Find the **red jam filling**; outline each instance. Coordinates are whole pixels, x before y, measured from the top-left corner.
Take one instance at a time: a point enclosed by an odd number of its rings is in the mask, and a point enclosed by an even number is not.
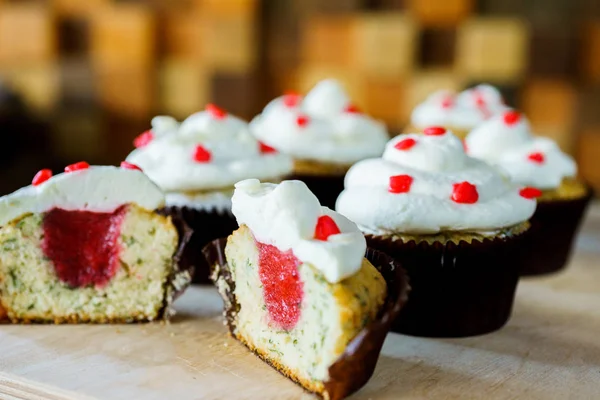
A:
[[[291,250],[284,252],[281,251],[274,246],[256,242],[259,250],[259,274],[263,289],[264,298],[268,312],[272,322],[282,329],[287,330],[292,330],[300,318],[301,310],[301,305],[303,297],[303,284],[300,279],[299,274],[298,267],[301,263],[294,255]]]
[[[43,223],[44,237],[42,243],[43,253],[53,262],[56,273],[60,280],[73,287],[84,287],[92,285],[101,287],[108,283],[118,270],[120,247],[118,241],[121,229],[121,225],[126,212],[126,206],[122,206],[111,213],[99,213],[87,211],[68,211],[56,208],[46,213]]]

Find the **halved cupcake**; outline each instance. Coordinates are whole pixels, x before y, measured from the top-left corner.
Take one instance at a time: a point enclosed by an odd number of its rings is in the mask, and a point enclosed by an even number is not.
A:
[[[584,212],[592,196],[592,189],[577,177],[577,166],[573,158],[562,152],[557,144],[550,139],[533,135],[528,121],[525,116],[514,110],[510,110],[489,120],[472,131],[465,140],[468,153],[500,168],[516,183],[536,188],[538,197],[538,207],[532,219],[532,241],[530,254],[522,272],[523,275],[536,275],[554,272],[563,268],[568,262],[575,237]]]
[[[411,115],[411,123],[404,132],[419,132],[430,126],[441,126],[450,130],[460,138],[464,138],[469,131],[489,118],[507,109],[499,91],[494,86],[482,84],[456,94],[449,91],[441,90],[432,94],[414,109]]]
[[[529,189],[519,188],[486,163],[467,156],[464,152],[462,142],[449,131],[440,127],[429,127],[421,134],[400,135],[389,142],[382,158],[361,161],[351,168],[346,177],[345,188],[337,202],[337,211],[356,222],[365,234],[368,245],[386,253],[403,264],[410,278],[412,290],[410,300],[393,327],[395,331],[420,336],[453,337],[469,336],[491,332],[503,326],[510,316],[529,227],[528,220],[535,210],[536,202]]]
[[[191,271],[181,259],[182,250],[188,238],[187,227],[155,212],[164,205],[164,194],[134,165],[123,163],[121,168],[109,166],[89,166],[85,161],[65,167],[65,172],[53,177],[51,170],[42,170],[35,176],[32,185],[0,198],[0,304],[3,318],[15,322],[92,322],[97,323],[147,321],[169,317],[171,301],[189,285]]]
[[[166,194],[166,204],[165,213],[181,217],[194,230],[190,245],[190,254],[196,266],[194,283],[208,283],[209,270],[201,253],[202,247],[212,240],[229,235],[237,226],[231,212],[231,199],[234,183],[247,178],[254,178],[277,182],[292,172],[292,161],[290,157],[282,154],[258,141],[250,134],[247,123],[210,103],[205,110],[193,114],[180,123],[170,117],[155,117],[152,121],[152,129],[139,136],[135,142],[137,148],[126,159],[141,167],[148,175]]]
[[[392,321],[406,300],[407,282],[402,269],[388,257],[376,252],[368,252],[368,259],[364,258],[366,248],[365,239],[354,223],[320,204],[304,183],[297,181],[285,181],[278,185],[261,183],[257,180],[247,180],[237,184],[233,199],[233,211],[241,227],[225,241],[218,241],[204,250],[214,268],[212,277],[225,302],[225,315],[231,334],[276,369],[308,390],[330,399],[339,399],[359,389],[371,376],[383,342]]]
[[[381,155],[388,137],[385,125],[360,112],[337,81],[330,79],[319,82],[305,97],[295,93],[289,93],[273,100],[266,106],[261,114],[254,118],[250,125],[252,133],[262,142],[294,158],[294,173],[293,178],[304,181],[324,206],[333,207],[337,196],[343,188],[343,177],[352,164],[363,159]]]

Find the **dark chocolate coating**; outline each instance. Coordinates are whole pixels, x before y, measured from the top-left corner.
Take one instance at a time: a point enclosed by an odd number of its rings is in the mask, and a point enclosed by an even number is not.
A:
[[[522,266],[523,254],[526,247],[528,232],[507,238],[486,239],[482,242],[476,241],[469,243],[462,241],[458,244],[451,242],[444,244],[437,242],[431,244],[424,242],[418,243],[366,235],[368,245],[388,254],[401,264],[406,270],[410,279],[412,290],[410,300],[397,319],[392,329],[396,332],[417,336],[432,337],[464,337],[482,334],[494,331],[502,327],[510,317],[516,288]]]
[[[548,274],[562,270],[569,262],[572,248],[584,213],[593,195],[592,189],[588,189],[588,194],[581,198],[569,200],[545,201],[538,202],[536,210],[530,221],[532,225],[531,229],[532,233],[530,239],[529,250],[526,257],[521,275],[526,276]]]
[[[185,256],[195,267],[195,271],[192,279],[192,283],[197,284],[210,284],[209,274],[210,269],[202,253],[202,248],[211,241],[219,238],[226,237],[232,233],[238,226],[234,216],[229,213],[225,213],[221,214],[215,211],[198,210],[193,208],[172,206],[163,208],[160,212],[166,215],[176,216],[184,221],[191,228],[193,232],[185,251]]]
[[[331,209],[335,209],[335,204],[338,196],[344,189],[344,175],[323,176],[311,175],[305,175],[295,174],[288,179],[303,181],[313,193],[317,196],[322,206],[328,207]]]
[[[178,233],[178,245],[177,250],[173,257],[173,269],[167,278],[166,285],[165,296],[162,309],[159,312],[159,318],[165,319],[169,319],[170,315],[170,306],[185,290],[189,286],[191,277],[194,272],[194,265],[187,255],[187,248],[192,232],[192,231],[182,219],[176,216],[171,216],[172,222]]]
[[[335,363],[330,366],[329,371],[330,379],[324,383],[325,390],[331,400],[343,399],[358,390],[367,383],[374,371],[385,338],[393,322],[397,317],[407,301],[410,289],[406,273],[400,265],[390,257],[374,249],[367,249],[366,257],[380,272],[386,281],[388,289],[386,300],[376,320],[365,326],[348,345],[345,351]],[[235,284],[230,274],[226,261],[224,251],[226,244],[226,239],[218,239],[206,246],[203,251],[212,270],[211,277],[215,282],[221,277],[226,283],[225,293],[221,293],[227,306],[224,311],[226,323],[231,333],[235,331],[235,316],[240,307],[234,295]]]

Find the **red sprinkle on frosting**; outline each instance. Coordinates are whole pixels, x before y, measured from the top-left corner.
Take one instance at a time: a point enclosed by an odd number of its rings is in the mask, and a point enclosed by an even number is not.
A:
[[[120,167],[124,169],[129,169],[142,171],[142,169],[138,166],[132,163],[130,163],[126,161],[123,161],[120,163]]]
[[[445,96],[441,101],[441,107],[445,109],[453,107],[454,103],[454,99],[450,96]]]
[[[512,110],[504,113],[503,117],[504,123],[510,126],[517,124],[520,120],[521,118],[521,114],[516,111]]]
[[[210,113],[213,118],[218,119],[223,119],[227,116],[227,112],[221,108],[215,105],[215,104],[210,103],[206,105],[206,111]]]
[[[344,112],[356,114],[357,113],[361,113],[360,109],[355,105],[353,104],[349,104],[344,108]]]
[[[314,237],[318,240],[324,241],[328,240],[329,236],[341,233],[340,229],[335,222],[330,216],[325,215],[319,217],[316,225]]]
[[[82,161],[66,166],[64,171],[68,173],[80,170],[88,169],[90,167],[89,163],[85,162],[86,161]]]
[[[50,179],[53,175],[52,171],[49,169],[42,169],[36,173],[32,181],[32,186],[37,186],[46,181]]]
[[[288,90],[283,97],[283,102],[285,106],[291,108],[295,107],[299,104],[301,99],[301,95],[295,92],[289,91]]]
[[[407,138],[400,141],[395,144],[394,147],[398,150],[405,151],[410,149],[417,143],[415,139],[411,138]]]
[[[103,286],[109,282],[119,269],[119,255],[121,248],[119,241],[121,227],[127,208],[123,206],[111,213],[99,213],[87,211],[69,211],[57,208],[53,209],[46,213],[43,222],[44,237],[42,243],[42,249],[44,253],[52,262],[58,278],[72,287]]]
[[[434,126],[426,128],[423,131],[424,134],[430,136],[439,136],[444,135],[447,131],[445,128],[437,126]]]
[[[193,157],[195,161],[199,163],[203,163],[210,162],[212,158],[212,156],[211,152],[201,145],[197,145],[194,151]]]
[[[542,191],[539,189],[532,187],[524,187],[526,188],[522,188],[519,192],[520,196],[521,196],[527,199],[534,199],[539,197],[542,195]]]
[[[276,149],[259,141],[260,152],[263,154],[277,153],[276,152],[278,151]]]
[[[451,198],[454,202],[458,203],[469,204],[473,204],[477,202],[479,197],[476,186],[470,183],[465,181],[466,182],[457,183],[453,185],[453,190]]]
[[[467,152],[468,154],[468,146],[465,139],[463,139],[462,142],[463,148],[466,154]]]
[[[545,160],[545,156],[543,153],[539,152],[533,152],[535,153],[530,153],[527,158],[531,161],[535,163],[542,164]]]
[[[281,251],[274,246],[257,242],[257,246],[259,251],[259,274],[260,280],[263,286],[263,294],[265,303],[271,322],[281,329],[292,330],[297,323],[301,314],[301,306],[304,294],[303,289],[303,284],[299,277],[298,266],[302,263],[294,255],[291,250],[284,252]]]
[[[392,193],[406,193],[410,191],[411,186],[413,182],[413,178],[409,175],[398,175],[394,176],[391,176],[389,180],[389,186],[388,191]]]
[[[296,122],[299,127],[303,127],[307,126],[310,121],[309,117],[305,115],[299,115],[296,120]]]
[[[133,143],[136,148],[141,148],[149,144],[154,138],[153,134],[151,130],[147,130],[138,136],[134,139]]]

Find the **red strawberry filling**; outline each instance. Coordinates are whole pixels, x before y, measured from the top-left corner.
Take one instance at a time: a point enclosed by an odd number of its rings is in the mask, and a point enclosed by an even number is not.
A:
[[[44,237],[42,243],[43,254],[52,261],[57,275],[60,280],[73,287],[100,286],[106,285],[116,273],[119,267],[119,260],[120,246],[118,242],[122,224],[126,211],[126,206],[122,206],[111,213],[99,213],[87,211],[69,211],[56,208],[46,213],[43,223]]]
[[[291,250],[284,252],[281,251],[274,246],[256,242],[259,250],[259,275],[263,288],[264,299],[271,321],[280,328],[286,330],[292,330],[300,318],[303,295],[303,284],[299,276],[298,266],[302,263],[294,255]]]

